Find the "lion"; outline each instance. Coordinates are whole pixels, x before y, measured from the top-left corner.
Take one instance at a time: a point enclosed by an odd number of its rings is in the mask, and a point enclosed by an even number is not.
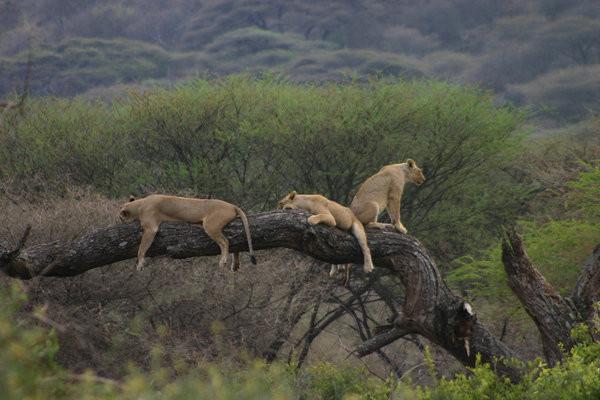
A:
[[[278,208],[285,209],[303,209],[313,214],[308,219],[308,224],[315,225],[321,223],[347,231],[351,230],[358,242],[363,253],[363,268],[364,272],[369,273],[373,271],[374,267],[372,262],[370,250],[367,243],[367,238],[363,224],[359,221],[349,208],[343,206],[338,203],[320,195],[311,195],[297,194],[296,191],[292,191],[278,202]]]
[[[145,262],[145,254],[150,247],[162,221],[184,221],[194,224],[201,224],[208,236],[220,246],[221,256],[219,263],[220,268],[225,266],[229,253],[229,242],[222,233],[222,229],[231,221],[239,216],[243,222],[248,244],[251,262],[256,264],[247,216],[239,207],[224,201],[216,199],[203,199],[189,198],[165,195],[153,194],[141,199],[130,198],[130,202],[123,205],[119,215],[122,222],[128,222],[134,220],[139,220],[143,230],[141,242],[138,252],[136,270],[141,271]],[[233,258],[231,266],[232,271],[239,269],[239,253],[235,252]]]
[[[400,220],[400,202],[404,187],[406,183],[411,182],[419,186],[425,182],[425,177],[413,159],[409,159],[404,163],[387,165],[381,168],[379,172],[367,179],[359,188],[353,199],[350,207],[360,222],[369,228],[383,228],[389,226],[393,226],[399,232],[406,234],[407,230]],[[393,224],[386,224],[377,222],[378,216],[386,208]]]

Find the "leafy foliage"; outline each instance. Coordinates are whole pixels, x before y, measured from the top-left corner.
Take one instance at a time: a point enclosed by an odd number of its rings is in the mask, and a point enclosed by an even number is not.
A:
[[[549,282],[563,294],[567,294],[572,288],[584,262],[600,240],[600,224],[573,220],[554,221],[543,224],[522,221],[520,225],[523,231],[527,252],[534,265]],[[499,245],[484,252],[481,257],[475,258],[468,256],[456,261],[457,268],[450,272],[448,279],[450,283],[468,292],[477,297],[503,303],[507,305],[516,301],[506,284],[506,275],[501,260],[501,250]]]
[[[27,298],[19,287],[15,286],[8,290],[2,286],[0,296],[2,303],[0,307],[0,385],[5,399],[41,399],[58,396],[64,393],[64,381],[65,375],[55,361],[54,357],[58,349],[56,337],[52,332],[38,328],[25,329],[22,324],[15,323],[14,315]],[[40,309],[37,313],[43,313]]]
[[[568,205],[581,213],[583,217],[596,221],[600,221],[600,166],[587,165],[587,171],[581,172],[578,179],[569,185],[572,191],[568,199]]]
[[[551,368],[539,361],[532,363],[527,366],[528,371],[518,384],[511,383],[509,379],[498,376],[487,363],[482,365],[479,361],[475,368],[471,368],[469,376],[461,374],[453,379],[441,379],[436,386],[420,391],[419,398],[424,399],[458,399],[462,400],[477,399],[513,399],[517,400],[526,399],[561,399],[565,398],[587,400],[597,399],[600,393],[600,343],[587,343],[575,346],[563,363]]]

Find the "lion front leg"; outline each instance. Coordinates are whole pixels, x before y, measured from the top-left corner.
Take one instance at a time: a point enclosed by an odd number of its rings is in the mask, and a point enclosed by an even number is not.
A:
[[[147,251],[150,247],[159,229],[158,223],[152,222],[152,223],[143,225],[143,233],[140,245],[138,251],[136,270],[140,272],[143,268],[145,263],[145,255]]]
[[[387,209],[388,215],[389,215],[393,225],[396,230],[406,235],[407,230],[401,222],[400,219],[400,196],[391,196],[388,202]]]

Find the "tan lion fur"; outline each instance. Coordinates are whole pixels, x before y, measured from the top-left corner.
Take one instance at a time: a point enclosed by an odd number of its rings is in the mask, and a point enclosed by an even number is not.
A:
[[[354,197],[350,207],[356,216],[366,227],[381,228],[392,225],[400,232],[407,233],[407,229],[403,225],[400,220],[400,203],[405,184],[411,182],[420,185],[425,181],[425,177],[420,169],[413,160],[408,159],[405,163],[386,165],[377,173],[369,178],[359,187],[358,191]],[[386,208],[393,224],[386,224],[377,222],[378,216]]]
[[[309,195],[297,194],[294,190],[279,201],[278,207],[284,209],[303,209],[313,214],[308,219],[309,224],[314,225],[321,223],[347,231],[351,230],[359,243],[364,256],[363,267],[364,271],[368,273],[372,271],[374,267],[372,262],[371,255],[367,242],[367,238],[363,224],[357,219],[350,209],[339,204],[321,195]]]
[[[239,216],[242,220],[247,238],[249,250],[253,264],[256,264],[247,217],[239,207],[224,201],[216,199],[198,199],[154,194],[138,200],[131,198],[129,203],[123,205],[119,214],[121,221],[126,222],[138,219],[143,229],[143,233],[140,246],[138,251],[137,270],[141,270],[145,262],[145,254],[150,247],[159,229],[160,223],[164,221],[184,221],[195,224],[201,224],[208,236],[219,245],[221,252],[219,267],[225,267],[229,253],[229,242],[222,233],[222,229],[231,221]],[[239,269],[239,253],[235,252],[230,269],[233,271]]]

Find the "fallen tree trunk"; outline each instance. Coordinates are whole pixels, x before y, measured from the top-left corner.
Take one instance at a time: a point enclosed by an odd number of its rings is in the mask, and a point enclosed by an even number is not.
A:
[[[520,372],[509,363],[504,363],[504,358],[516,358],[515,354],[503,343],[497,339],[480,323],[475,323],[470,331],[470,348],[457,333],[464,322],[461,312],[465,302],[447,287],[429,253],[415,238],[389,230],[368,230],[369,246],[377,266],[388,268],[401,279],[405,287],[405,298],[397,302],[404,305],[401,317],[396,322],[398,328],[378,342],[379,347],[373,346],[358,353],[364,355],[376,350],[405,334],[419,334],[444,348],[466,365],[474,366],[476,353],[480,353],[484,362],[489,362],[501,373],[517,379]],[[140,225],[136,222],[114,226],[89,233],[71,241],[59,241],[25,247],[23,242],[15,251],[0,246],[0,269],[10,276],[21,279],[46,276],[64,277],[78,275],[88,270],[135,257],[142,233]],[[295,249],[325,262],[338,264],[362,261],[362,254],[354,237],[347,232],[322,225],[312,226],[307,223],[308,214],[302,211],[276,211],[248,215],[255,249],[266,249],[280,247]],[[165,255],[175,258],[219,255],[219,248],[205,233],[201,227],[181,222],[163,223],[147,255],[151,257]],[[230,251],[247,251],[247,245],[240,219],[236,219],[226,226],[223,233],[230,239]]]
[[[74,276],[95,268],[136,257],[138,248],[143,231],[137,221],[94,231],[71,241],[57,241],[23,248],[22,243],[17,251],[0,246],[0,269],[9,276],[21,279],[28,279],[38,276],[55,276],[59,277]],[[362,262],[362,254],[352,235],[338,229],[330,229],[323,225],[312,226],[307,223],[305,211],[275,211],[248,215],[253,242],[255,249],[266,249],[283,247],[297,250],[322,261],[337,264],[352,262]],[[201,256],[214,256],[220,254],[219,246],[207,236],[202,227],[182,222],[163,222],[146,256],[153,257],[165,255],[177,259]],[[414,238],[381,231],[373,230],[368,233],[374,258],[384,258],[397,253],[403,242],[417,242]],[[240,219],[236,219],[226,226],[223,232],[229,240],[231,252],[249,250]]]

